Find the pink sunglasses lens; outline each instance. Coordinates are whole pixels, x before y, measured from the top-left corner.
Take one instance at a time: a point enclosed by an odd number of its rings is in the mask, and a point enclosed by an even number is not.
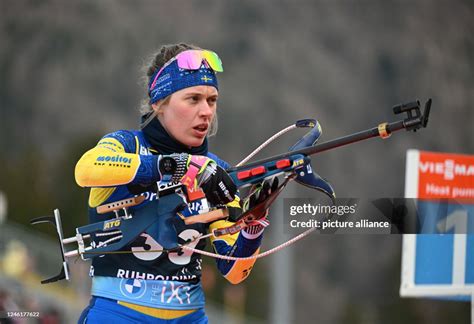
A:
[[[179,67],[184,69],[191,70],[195,70],[199,69],[202,63],[202,56],[201,51],[195,50],[188,50],[183,52],[182,52],[176,56],[177,62]]]

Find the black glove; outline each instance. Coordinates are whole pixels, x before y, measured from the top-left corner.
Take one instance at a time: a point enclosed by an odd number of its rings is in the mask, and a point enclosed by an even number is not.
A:
[[[211,161],[198,179],[199,181],[198,185],[201,187],[205,194],[207,199],[210,203],[214,205],[225,204],[233,201],[237,192],[237,188],[232,179],[223,168],[219,166],[213,161]]]
[[[225,204],[234,200],[237,189],[232,179],[222,167],[218,166],[216,162],[208,157],[200,156],[192,156],[185,153],[160,156],[158,163],[158,169],[160,173],[160,179],[168,179],[177,182],[181,181],[183,177],[187,172],[192,159],[199,158],[203,165],[193,165],[200,169],[196,177],[198,187],[201,187],[210,203],[214,205]]]
[[[265,180],[262,184],[257,186],[255,190],[250,196],[248,200],[244,205],[244,211],[250,210],[259,204],[267,199],[270,195],[270,194],[278,189],[278,178],[275,177],[270,185],[271,180]]]
[[[250,210],[262,203],[274,192],[278,189],[278,178],[275,177],[272,182],[269,180],[264,181],[263,184],[257,186],[255,190],[245,202],[243,207],[244,211]],[[268,208],[264,208],[264,206],[260,206],[260,208],[255,209],[252,213],[254,221],[247,222],[247,226],[244,230],[247,238],[254,238],[259,237],[265,227],[266,227],[270,224],[266,218],[268,214]]]

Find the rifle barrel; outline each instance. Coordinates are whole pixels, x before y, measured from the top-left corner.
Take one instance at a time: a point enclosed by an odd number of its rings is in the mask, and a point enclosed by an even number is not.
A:
[[[233,167],[226,170],[228,172],[234,172],[258,166],[268,162],[287,158],[295,154],[312,155],[357,142],[371,138],[380,136],[379,130],[378,126],[372,128],[334,139],[317,145],[305,148],[299,150],[291,151],[256,161],[250,163],[239,167]],[[390,133],[406,128],[405,121],[402,120],[387,124],[386,128],[389,134]]]

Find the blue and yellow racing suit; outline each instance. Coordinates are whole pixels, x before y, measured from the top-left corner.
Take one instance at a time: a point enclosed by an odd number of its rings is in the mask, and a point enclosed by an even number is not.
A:
[[[94,258],[91,266],[92,286],[92,296],[116,301],[123,306],[154,317],[167,319],[180,318],[203,308],[205,301],[200,281],[202,260],[200,255],[184,251],[171,253],[161,252],[141,253],[146,250],[155,251],[163,250],[156,239],[161,229],[153,225],[122,250],[132,252],[127,254],[110,254]],[[114,213],[98,214],[95,208],[101,205],[139,195],[143,195],[146,199],[142,204],[130,209],[132,213],[145,204],[152,203],[158,199],[154,185],[160,180],[156,165],[160,152],[148,142],[142,131],[121,130],[104,136],[95,147],[84,154],[77,164],[75,174],[77,183],[83,187],[90,187],[89,206],[89,219],[92,223],[115,217]],[[211,240],[214,250],[221,255],[248,256],[258,253],[262,235],[252,236],[242,232]],[[217,260],[218,269],[231,283],[236,284],[244,280],[249,274],[255,260],[245,260],[233,261]],[[208,224],[201,224],[186,225],[182,222],[175,225],[179,243],[183,243],[199,234],[205,234],[210,230],[231,225],[228,220],[221,220]],[[204,197],[188,205],[185,214],[192,215],[205,211],[210,207]],[[230,166],[215,155],[209,152],[207,156],[225,169]],[[239,208],[239,199],[236,195],[235,200],[228,204],[228,208]],[[203,250],[207,241],[201,240],[191,245]]]

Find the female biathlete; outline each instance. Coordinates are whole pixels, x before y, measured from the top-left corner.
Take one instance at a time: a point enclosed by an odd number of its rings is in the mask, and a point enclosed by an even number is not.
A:
[[[198,196],[181,211],[182,216],[190,216],[217,207],[225,207],[229,215],[240,215],[242,211],[237,188],[225,170],[230,166],[208,150],[207,136],[215,134],[217,123],[218,84],[215,72],[223,72],[222,63],[216,53],[182,43],[163,46],[153,59],[147,71],[147,93],[146,104],[142,105],[142,121],[139,130],[121,130],[105,135],[95,147],[85,153],[77,163],[75,173],[77,183],[83,187],[90,187],[89,206],[89,221],[93,223],[114,217],[114,213],[98,214],[95,208],[101,205],[141,195],[147,199],[131,209],[139,218],[141,208],[158,200],[157,187],[163,183],[181,182],[185,179],[191,190],[201,188],[204,195]],[[152,226],[123,249],[130,253],[110,254],[93,258],[90,274],[92,278],[91,302],[80,317],[79,323],[207,323],[208,319],[204,310],[205,300],[201,283],[201,255],[185,251],[163,252],[158,237],[167,229],[162,226]],[[210,241],[217,254],[245,257],[258,253],[264,229],[264,224],[256,223],[235,234],[224,236]],[[198,223],[186,226],[183,222],[173,222],[180,245],[213,229],[231,225],[230,220],[222,219],[209,223]],[[256,259],[235,261],[217,260],[217,267],[224,277],[236,285],[248,276]],[[207,241],[201,240],[196,243],[196,248],[203,249]],[[261,191],[261,199],[271,193]],[[153,213],[154,209],[147,208],[147,212]]]

